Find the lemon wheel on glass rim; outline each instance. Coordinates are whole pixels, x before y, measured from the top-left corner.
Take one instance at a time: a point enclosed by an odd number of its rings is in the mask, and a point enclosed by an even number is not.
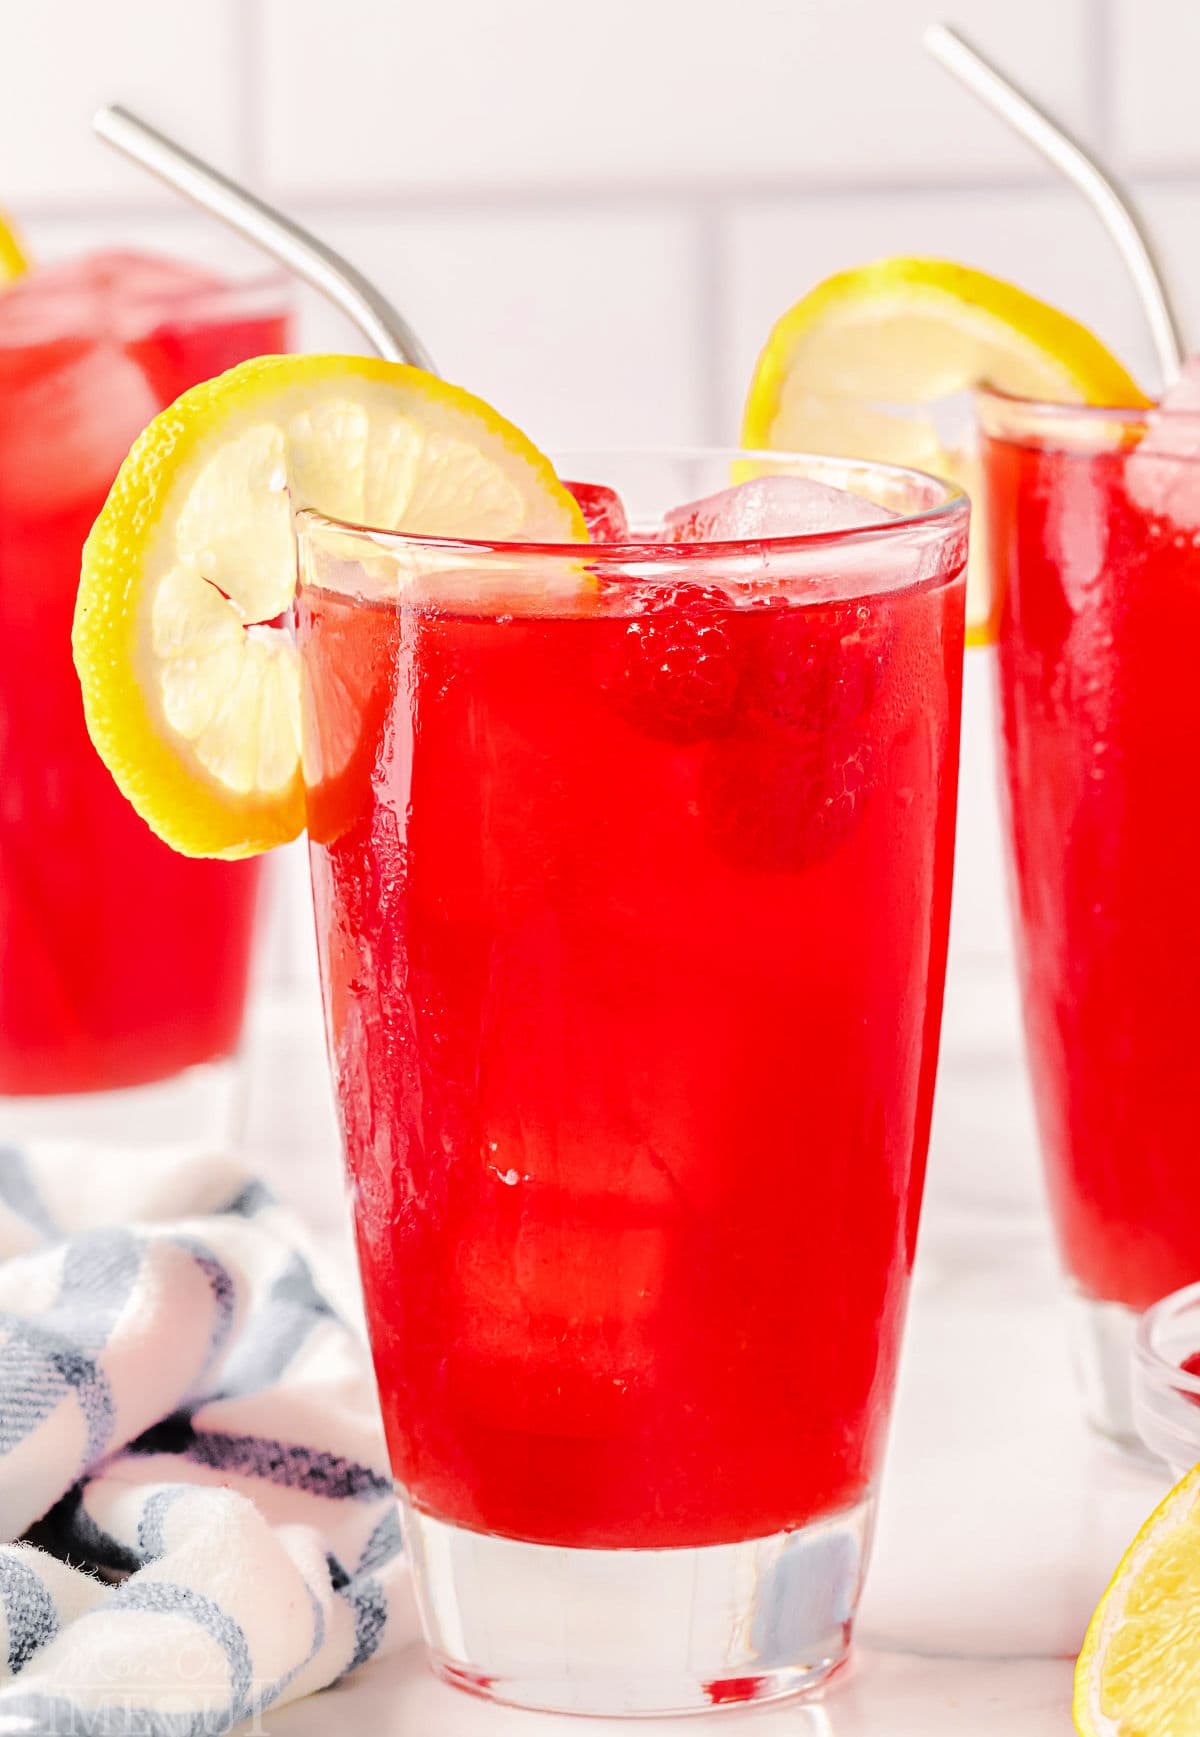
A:
[[[1142,406],[1149,402],[1123,366],[1086,327],[1043,301],[987,273],[939,259],[895,257],[838,273],[818,285],[777,321],[757,362],[745,408],[741,440],[746,447],[816,451],[906,465],[947,477],[972,495],[973,517],[968,595],[968,643],[984,643],[995,634],[995,600],[988,582],[976,463],[967,446],[948,442],[925,407],[945,402],[984,382],[1016,395],[1076,403]]]
[[[28,268],[28,263],[25,253],[14,229],[3,213],[0,213],[0,288],[24,274]]]
[[[85,546],[74,628],[74,648],[90,735],[122,792],[158,835],[184,854],[234,858],[257,853],[295,837],[305,824],[297,653],[278,617],[290,607],[296,583],[292,508],[307,505],[356,524],[447,538],[587,542],[582,513],[541,452],[485,402],[418,369],[364,357],[290,356],[257,358],[187,392],[148,426],[129,453]]]

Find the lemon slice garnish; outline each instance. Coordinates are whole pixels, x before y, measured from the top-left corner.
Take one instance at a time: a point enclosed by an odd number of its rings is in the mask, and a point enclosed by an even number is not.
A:
[[[74,629],[75,654],[91,738],[122,791],[157,834],[185,854],[234,858],[257,853],[296,836],[305,824],[297,654],[290,634],[276,622],[291,604],[296,583],[292,507],[305,505],[354,523],[436,537],[557,542],[587,541],[582,515],[543,454],[484,402],[417,369],[363,357],[306,356],[258,358],[188,392],[149,425],[127,457],[85,547]]]
[[[747,399],[742,438],[747,447],[812,451],[902,464],[947,477],[971,494],[973,511],[967,609],[969,642],[985,642],[994,632],[993,594],[987,579],[979,481],[970,445],[946,434],[945,402],[983,382],[1010,393],[1058,402],[1142,406],[1149,402],[1129,374],[1091,331],[1046,303],[986,273],[941,260],[896,257],[839,273],[820,284],[778,320],[759,359]]]
[[[1180,1481],[1142,1527],[1122,1560],[1091,1620],[1075,1673],[1074,1722],[1081,1737],[1175,1737],[1200,1730],[1200,1469],[1198,1465]]]
[[[28,269],[28,261],[15,231],[10,222],[0,212],[0,286],[24,274]]]

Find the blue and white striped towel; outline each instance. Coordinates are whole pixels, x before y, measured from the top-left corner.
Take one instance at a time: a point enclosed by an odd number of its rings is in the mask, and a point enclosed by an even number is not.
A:
[[[59,1149],[0,1150],[0,1734],[38,1733],[40,1737],[213,1737],[267,1709],[332,1682],[387,1645],[390,1603],[402,1577],[398,1523],[367,1354],[358,1336],[336,1316],[316,1284],[297,1227],[231,1160]]]

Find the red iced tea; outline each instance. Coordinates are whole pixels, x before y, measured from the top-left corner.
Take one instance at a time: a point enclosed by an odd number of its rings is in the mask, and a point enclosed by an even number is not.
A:
[[[562,1546],[691,1546],[763,1537],[854,1506],[868,1495],[886,1426],[917,1222],[933,1087],[950,887],[963,619],[963,526],[922,573],[865,541],[858,583],[834,597],[811,579],[820,557],[805,551],[802,581],[753,596],[736,549],[649,552],[637,578],[604,550],[597,595],[567,602],[422,605],[400,574],[401,603],[363,601],[335,531],[325,561],[311,554],[298,610],[312,776],[312,862],[329,1029],[353,1192],[366,1303],[394,1472],[417,1508],[466,1528]],[[481,556],[476,594],[487,596],[489,558]]]
[[[1200,628],[1200,460],[1200,418],[1183,435],[1183,456],[1173,456],[1161,432],[1147,446],[1145,414],[1026,407],[997,400],[985,403],[985,455],[992,566],[1003,589],[999,670],[1026,1031],[1050,1194],[1067,1270],[1086,1297],[1140,1308],[1200,1276],[1200,1184],[1195,1133],[1200,913],[1194,886],[1200,810],[1195,794],[1194,647]]]
[[[286,320],[277,286],[237,290],[194,268],[135,255],[102,255],[34,273],[0,294],[0,903],[0,1095],[69,1093],[122,1087],[159,1079],[233,1051],[241,1024],[259,865],[187,861],[156,839],[120,794],[87,737],[70,640],[82,545],[132,439],[177,393],[243,358],[286,348]]]

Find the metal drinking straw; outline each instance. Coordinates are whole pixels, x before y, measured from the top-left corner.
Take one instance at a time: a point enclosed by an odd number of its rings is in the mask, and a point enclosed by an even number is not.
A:
[[[353,265],[301,226],[121,106],[108,106],[96,111],[93,128],[101,138],[280,262],[345,313],[380,356],[437,373],[432,358],[404,318]]]
[[[923,38],[927,50],[957,79],[1034,148],[1085,197],[1107,229],[1133,281],[1149,327],[1165,385],[1169,387],[1178,377],[1185,351],[1164,278],[1145,229],[1132,202],[1113,177],[1070,134],[1013,81],[975,50],[955,28],[941,22],[928,27]]]

